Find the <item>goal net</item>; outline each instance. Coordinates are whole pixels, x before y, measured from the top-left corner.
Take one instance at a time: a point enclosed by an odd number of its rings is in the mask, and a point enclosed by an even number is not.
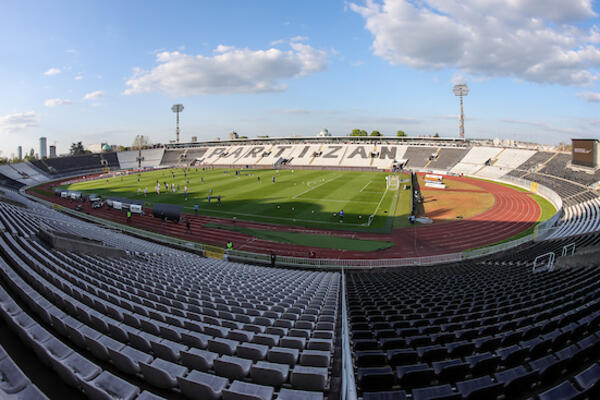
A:
[[[390,175],[386,176],[386,182],[387,186],[386,186],[388,190],[398,190],[400,187],[400,177],[397,175]]]

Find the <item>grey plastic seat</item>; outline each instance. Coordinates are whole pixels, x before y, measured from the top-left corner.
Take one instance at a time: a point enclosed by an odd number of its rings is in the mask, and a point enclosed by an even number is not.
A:
[[[97,340],[103,335],[94,329],[82,324],[72,325],[63,320],[66,329],[67,335],[71,340],[74,343],[78,346],[85,349],[87,346],[86,337]]]
[[[305,348],[306,342],[306,338],[302,337],[298,337],[286,336],[281,338],[279,343],[280,347],[284,347],[302,350]]]
[[[116,399],[123,400],[133,400],[140,392],[139,388],[108,372],[104,371],[97,377],[91,381],[87,382],[85,381],[81,382],[84,393],[92,400],[112,400]]]
[[[285,348],[279,347],[273,347],[268,351],[267,358],[268,361],[276,363],[286,364],[293,367],[296,363],[298,359],[299,351],[296,349]]]
[[[271,400],[273,395],[274,389],[271,387],[247,383],[235,380],[229,388],[223,390],[223,400]]]
[[[241,343],[237,348],[237,355],[240,357],[250,359],[256,361],[264,360],[267,354],[268,346],[264,345],[257,344],[251,343]]]
[[[331,353],[329,351],[311,350],[304,350],[300,357],[300,364],[305,366],[322,367],[329,367]]]
[[[226,355],[224,355],[214,360],[214,369],[217,374],[228,378],[232,380],[239,379],[243,379],[248,376],[252,362],[251,360],[243,359],[238,357],[234,357]]]
[[[122,350],[121,349],[126,346],[124,344],[113,339],[108,336],[104,335],[97,339],[95,339],[86,336],[85,339],[89,350],[93,354],[98,358],[104,361],[108,361],[110,357],[108,350],[110,348],[116,351]]]
[[[146,381],[155,386],[166,389],[167,389],[177,386],[177,377],[181,377],[186,374],[188,370],[186,367],[160,359],[156,359],[150,364],[142,362],[139,363],[141,371]]]
[[[66,358],[62,360],[52,360],[53,368],[61,377],[64,382],[74,387],[78,387],[80,381],[89,381],[102,373],[102,369],[95,364],[75,352],[72,353]]]
[[[257,383],[277,387],[283,385],[287,381],[289,372],[289,366],[285,364],[279,364],[262,361],[258,361],[257,363],[251,366],[251,376],[253,381]]]
[[[291,382],[293,387],[298,389],[309,390],[322,391],[326,388],[328,373],[327,368],[310,367],[302,366],[295,366],[291,373]]]
[[[208,342],[208,350],[215,353],[227,355],[232,355],[236,353],[237,346],[239,345],[239,342],[233,340],[221,338],[217,338],[209,339]]]
[[[6,357],[0,361],[0,390],[8,394],[16,393],[24,389],[30,383],[23,373],[9,357]]]
[[[266,345],[270,347],[276,346],[279,344],[280,338],[278,335],[266,334],[256,334],[253,339],[253,343],[261,344]]]
[[[330,351],[332,350],[333,344],[333,340],[331,339],[310,339],[307,345],[307,349],[311,350]]]
[[[182,342],[191,347],[201,348],[202,349],[206,349],[208,345],[208,341],[211,337],[207,335],[190,330],[181,334]]]
[[[55,338],[51,338],[39,346],[34,346],[34,350],[38,356],[46,365],[51,366],[51,358],[55,359],[60,360],[65,358],[73,352],[70,348],[63,344],[62,342]]]
[[[166,398],[159,396],[147,391],[143,391],[136,399],[137,400],[167,400]]]
[[[151,343],[152,350],[156,356],[172,362],[178,362],[180,358],[180,352],[188,350],[187,346],[181,344],[167,339],[163,339],[159,342],[153,341],[149,342]]]
[[[111,360],[116,367],[123,372],[134,375],[141,371],[139,364],[140,362],[151,363],[153,358],[152,356],[129,346],[126,346],[118,351],[111,348],[108,349],[109,355]]]
[[[187,377],[177,377],[179,387],[185,396],[193,400],[216,400],[221,398],[223,389],[227,386],[229,379],[193,370]]]
[[[323,400],[323,394],[318,392],[305,391],[289,389],[281,389],[276,399],[277,400]]]

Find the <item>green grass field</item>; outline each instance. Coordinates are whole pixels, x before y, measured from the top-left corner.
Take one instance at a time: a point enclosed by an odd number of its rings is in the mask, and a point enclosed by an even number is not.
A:
[[[199,214],[243,220],[328,229],[386,232],[393,227],[408,225],[411,190],[401,189],[397,191],[386,190],[386,173],[318,170],[242,170],[238,176],[233,169],[190,169],[184,177],[184,169],[166,169],[66,185],[61,188],[106,196],[142,200],[150,207],[156,202],[182,205],[186,213],[193,213],[194,205],[199,205]],[[166,192],[164,183],[179,185],[179,192]],[[189,178],[188,199],[184,199],[183,190]],[[339,212],[343,208],[345,216],[343,222],[339,223]],[[157,196],[155,189],[157,180],[161,186],[161,193]],[[209,189],[213,189],[212,202],[208,203]],[[400,175],[401,181],[409,181],[409,175]],[[375,215],[371,224],[366,226],[371,214]],[[143,190],[148,187],[148,195],[144,199]],[[221,205],[216,200],[217,195],[221,195]],[[143,192],[138,194],[138,187]]]

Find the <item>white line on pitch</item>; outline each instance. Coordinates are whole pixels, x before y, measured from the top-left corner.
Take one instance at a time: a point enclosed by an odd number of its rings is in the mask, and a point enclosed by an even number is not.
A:
[[[342,176],[343,175],[338,175],[318,185],[300,193],[290,198],[294,199],[298,198],[298,197],[315,189],[332,181]]]
[[[372,182],[370,181],[360,190],[360,192],[364,192],[362,191]]]

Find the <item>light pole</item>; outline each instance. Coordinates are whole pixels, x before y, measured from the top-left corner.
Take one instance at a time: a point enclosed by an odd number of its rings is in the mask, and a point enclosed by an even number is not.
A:
[[[177,117],[176,136],[176,143],[179,143],[180,132],[179,121],[179,114],[184,110],[184,106],[181,104],[176,104],[172,106],[171,110],[176,113]]]
[[[468,88],[467,84],[458,84],[453,87],[453,93],[460,98],[460,103],[460,129],[459,127],[460,138],[464,138],[464,124],[463,101],[463,96],[467,96],[469,92],[469,88]]]

